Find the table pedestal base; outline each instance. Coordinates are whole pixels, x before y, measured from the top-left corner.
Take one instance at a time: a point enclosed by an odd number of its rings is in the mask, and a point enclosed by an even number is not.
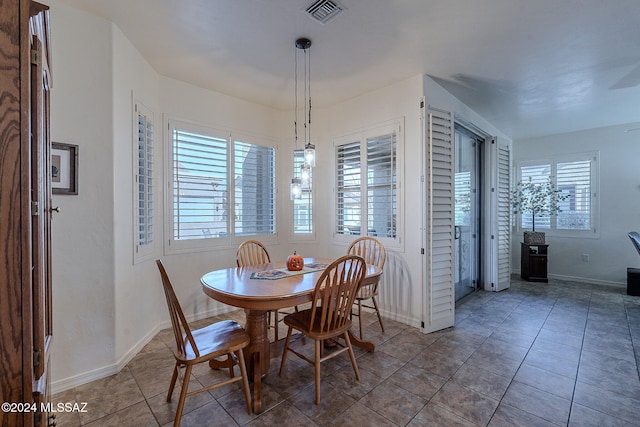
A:
[[[268,337],[268,311],[260,310],[245,310],[246,322],[245,329],[250,337],[250,343],[248,347],[243,350],[245,359],[248,377],[253,380],[254,391],[253,402],[253,413],[261,413],[261,379],[269,372],[271,353],[271,345],[274,345],[274,352],[278,353],[284,340],[270,344]],[[353,346],[360,347],[372,353],[375,349],[375,344],[370,341],[365,341],[361,340],[348,330],[349,338]],[[226,360],[222,361],[212,360],[208,363],[212,369],[219,369],[228,368],[233,364],[233,360]]]

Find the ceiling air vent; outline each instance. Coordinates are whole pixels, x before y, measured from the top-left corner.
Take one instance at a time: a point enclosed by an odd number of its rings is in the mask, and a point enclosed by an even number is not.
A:
[[[333,18],[338,14],[344,9],[341,5],[331,0],[319,0],[305,10],[312,18],[321,23],[324,24]]]

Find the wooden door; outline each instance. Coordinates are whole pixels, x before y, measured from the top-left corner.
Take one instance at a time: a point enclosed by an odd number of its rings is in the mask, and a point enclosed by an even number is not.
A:
[[[48,422],[45,403],[49,403],[49,367],[52,333],[51,290],[51,211],[50,157],[49,97],[50,73],[48,61],[48,20],[44,6],[32,2],[31,9],[30,29],[32,34],[30,54],[31,70],[30,82],[31,102],[31,179],[30,186],[31,200],[32,264],[33,368],[33,400],[41,410],[35,412],[34,425],[46,425]]]
[[[49,353],[51,346],[51,288],[50,225],[51,205],[49,165],[50,149],[48,92],[51,84],[48,7],[26,0],[0,0],[0,127],[0,401],[16,405],[30,404],[29,410],[19,410],[20,406],[12,406],[0,413],[0,426],[41,426],[53,424],[53,420],[48,417],[46,404],[49,386]]]
[[[51,165],[49,113],[49,92],[51,75],[49,66],[48,7],[32,2],[30,24],[31,41],[30,50],[31,137],[30,146],[31,150],[30,167],[31,226],[32,296],[32,326],[33,364],[32,368],[33,388],[32,392],[34,401],[40,410],[34,412],[34,425],[46,425],[55,418],[49,418],[45,404],[50,401],[49,384],[50,374],[49,365],[52,336],[51,287],[51,190],[50,175]]]

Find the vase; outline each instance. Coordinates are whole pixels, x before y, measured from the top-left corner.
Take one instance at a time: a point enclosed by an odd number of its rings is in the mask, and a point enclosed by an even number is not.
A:
[[[545,244],[545,232],[524,231],[523,239],[525,244]]]

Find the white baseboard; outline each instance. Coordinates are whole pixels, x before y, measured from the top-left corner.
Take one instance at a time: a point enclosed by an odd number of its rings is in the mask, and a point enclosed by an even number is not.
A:
[[[562,280],[576,282],[580,282],[599,285],[619,287],[626,287],[626,282],[619,282],[603,280],[596,279],[585,277],[570,276],[566,275],[548,274],[548,278],[552,278]],[[512,270],[512,275],[520,276],[522,270]]]
[[[576,282],[580,282],[599,285],[619,287],[626,287],[626,283],[611,281],[602,280],[590,278],[569,276],[563,275],[549,274],[548,277],[557,279],[562,280]]]
[[[78,386],[116,374],[122,370],[161,330],[169,328],[171,325],[170,320],[164,320],[155,325],[151,330],[126,352],[115,363],[55,381],[51,382],[51,393],[54,394],[65,391]],[[188,322],[204,319],[221,314],[236,310],[236,308],[227,306],[222,306],[199,313],[185,316]]]

